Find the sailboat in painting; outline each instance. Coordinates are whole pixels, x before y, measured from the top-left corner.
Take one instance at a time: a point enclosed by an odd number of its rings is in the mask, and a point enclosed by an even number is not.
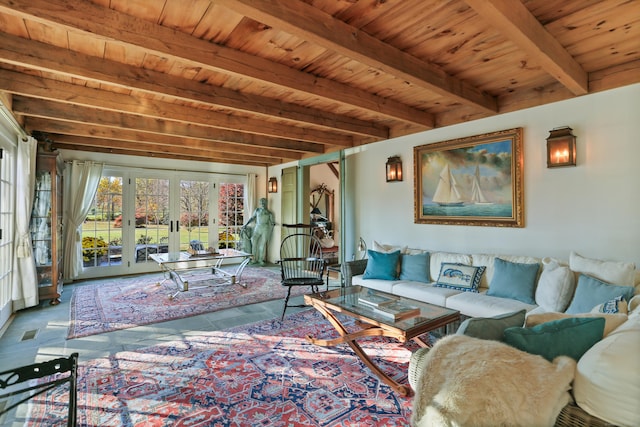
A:
[[[432,199],[434,203],[436,203],[441,206],[461,206],[465,203],[459,189],[458,184],[450,170],[449,164],[446,164],[440,174],[440,178],[436,190]]]
[[[483,204],[487,205],[492,204],[485,196],[481,188],[480,183],[480,178],[479,167],[480,166],[476,165],[475,173],[473,178],[471,190],[471,196],[470,198],[472,203],[477,204]]]

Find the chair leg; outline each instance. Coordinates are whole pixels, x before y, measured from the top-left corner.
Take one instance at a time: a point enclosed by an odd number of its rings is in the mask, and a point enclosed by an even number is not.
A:
[[[288,302],[290,297],[292,287],[290,286],[289,285],[287,295],[285,299],[281,320],[284,320],[285,313],[288,306]]]

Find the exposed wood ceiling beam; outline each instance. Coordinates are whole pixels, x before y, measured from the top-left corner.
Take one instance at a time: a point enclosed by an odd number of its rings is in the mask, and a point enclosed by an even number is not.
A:
[[[228,89],[198,82],[95,57],[0,32],[0,62],[43,71],[62,74],[71,77],[105,83],[189,102],[201,103],[210,107],[222,107],[244,112],[255,113],[270,117],[339,130],[355,134],[384,139],[389,137],[389,129],[384,126],[323,111],[278,101],[270,98],[248,94],[244,94]]]
[[[176,30],[153,23],[89,2],[70,2],[63,0],[0,0],[0,12],[43,23],[57,29],[88,33],[89,36],[97,36],[125,46],[137,46],[162,57],[168,57],[188,63],[193,66],[252,79],[258,82],[310,94],[347,105],[367,110],[380,115],[413,123],[428,129],[433,127],[434,117],[430,114],[401,103],[366,92],[338,82],[293,69],[278,63],[206,41]]]
[[[246,153],[250,153],[253,146],[277,148],[300,152],[324,152],[323,148],[318,144],[289,140],[278,138],[252,135],[230,130],[217,130],[211,133],[211,128],[196,125],[158,119],[90,108],[79,108],[75,106],[46,100],[20,97],[14,97],[13,112],[26,116],[66,121],[82,124],[93,124],[97,126],[137,130],[150,133],[231,143],[242,145]]]
[[[257,21],[298,36],[380,70],[446,97],[452,97],[461,103],[478,107],[490,113],[496,113],[498,108],[496,99],[465,82],[448,75],[441,69],[393,47],[337,19],[306,3],[295,0],[215,0],[216,4],[222,5]]]
[[[215,134],[217,128],[231,131],[241,127],[245,132],[273,136],[282,140],[290,139],[286,146],[280,146],[279,148],[297,148],[304,151],[323,153],[322,144],[337,146],[352,146],[351,137],[328,132],[289,126],[270,122],[259,121],[165,102],[138,98],[133,96],[75,85],[63,82],[40,78],[6,70],[0,70],[0,87],[12,94],[44,99],[91,108],[95,106],[109,111],[122,112],[154,118],[201,125],[211,127],[211,135]]]
[[[583,95],[588,93],[588,76],[581,66],[552,35],[548,33],[542,25],[529,11],[521,1],[505,0],[465,0],[476,12],[482,16],[506,37],[528,53],[534,62],[538,63],[551,75],[565,86],[575,95]]]
[[[291,160],[301,158],[301,154],[284,150],[270,149],[261,149],[263,152],[248,153],[246,149],[240,146],[212,141],[207,141],[163,135],[158,135],[136,130],[118,129],[87,124],[82,125],[69,122],[44,119],[36,117],[25,117],[25,128],[31,132],[38,132],[49,135],[61,135],[74,136],[86,139],[81,145],[90,147],[93,140],[118,141],[124,142],[124,147],[133,147],[140,143],[149,143],[164,147],[177,146],[185,153],[198,153],[203,156],[206,151],[215,151],[240,155],[259,156],[264,159],[260,164],[277,164],[276,159],[280,160],[284,159]],[[70,139],[57,137],[52,139],[56,148],[56,141],[70,142]],[[75,144],[81,140],[73,140]]]
[[[189,155],[190,157],[202,159],[200,161],[213,161],[223,158],[228,160],[259,165],[265,165],[265,157],[240,154],[234,154],[222,151],[214,150],[188,150],[174,145],[170,146],[144,141],[131,142],[108,139],[83,137],[66,135],[46,134],[46,138],[53,140],[53,147],[58,149],[62,148],[63,143],[67,148],[72,146],[80,150],[90,148],[98,148],[116,150],[128,150],[134,152],[139,152],[141,156],[148,152],[153,156],[165,154],[168,157]],[[281,161],[281,159],[275,157],[267,159],[271,162]]]

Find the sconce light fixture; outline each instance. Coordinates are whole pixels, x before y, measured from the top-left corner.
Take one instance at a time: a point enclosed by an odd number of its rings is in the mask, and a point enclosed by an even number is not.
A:
[[[268,193],[277,193],[278,188],[277,178],[275,177],[270,177],[268,181]]]
[[[572,129],[569,127],[564,127],[551,130],[548,138],[547,139],[547,168],[570,166],[576,166],[576,138],[572,133]]]
[[[402,170],[402,162],[399,156],[393,156],[389,157],[386,163],[386,181],[388,182],[403,181]]]

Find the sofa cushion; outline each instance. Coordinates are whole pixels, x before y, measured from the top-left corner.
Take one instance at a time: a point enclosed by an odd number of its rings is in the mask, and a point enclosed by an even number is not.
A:
[[[581,274],[580,275],[574,296],[566,312],[571,314],[580,313],[589,313],[594,307],[607,301],[622,295],[627,301],[633,297],[634,288],[629,286],[619,286],[604,282],[593,277]]]
[[[352,281],[352,285],[358,285],[372,289],[388,293],[393,293],[394,285],[398,283],[398,281],[378,279],[364,279],[362,274],[357,276],[353,276]]]
[[[451,288],[467,292],[478,292],[478,287],[480,279],[486,267],[478,267],[462,264],[442,263],[438,279],[434,286]]]
[[[616,329],[610,334],[587,351],[578,362],[573,387],[573,392],[576,402],[585,412],[614,425],[625,426],[640,426],[640,410],[638,404],[640,400],[640,376],[638,372],[638,356],[640,352],[640,315],[630,315],[629,320]]]
[[[518,311],[487,318],[477,317],[472,317],[467,319],[462,322],[456,333],[477,338],[502,341],[505,329],[511,327],[520,327],[524,325],[526,310],[523,309]]]
[[[432,251],[430,254],[430,272],[429,272],[431,280],[435,282],[439,276],[441,269],[442,263],[449,263],[471,265],[471,256],[466,254],[443,252],[436,252]]]
[[[525,321],[525,327],[531,327],[548,322],[560,319],[571,318],[594,318],[599,317],[605,319],[605,324],[603,332],[603,336],[606,336],[622,324],[627,320],[627,314],[615,314],[593,313],[570,314],[554,312],[547,312],[549,313],[528,314]]]
[[[371,250],[368,250],[368,258],[366,269],[363,275],[363,279],[372,279],[393,280],[397,278],[397,270],[400,257],[400,250],[388,253],[379,252]]]
[[[441,306],[446,306],[446,301],[449,297],[460,293],[461,291],[449,288],[436,287],[431,284],[416,282],[397,282],[393,285],[392,290],[393,294],[403,297]]]
[[[508,328],[504,331],[504,342],[526,352],[539,355],[550,361],[561,355],[572,357],[576,361],[590,348],[603,337],[605,321],[602,317],[584,318],[572,317],[548,322],[529,328],[518,327]]]
[[[407,247],[407,246],[384,244],[379,243],[376,241],[373,242],[373,247],[372,249],[377,252],[388,253],[399,251],[402,253],[404,253]]]
[[[591,311],[591,313],[596,313],[617,314],[615,313],[628,314],[628,304],[622,295],[607,301],[594,307]]]
[[[402,280],[417,281],[419,282],[430,283],[429,274],[429,252],[423,252],[425,253],[411,255],[407,254],[403,254],[400,261],[401,267],[399,279]]]
[[[572,271],[586,275],[592,276],[602,281],[613,283],[617,285],[634,286],[635,276],[635,265],[632,263],[598,260],[584,257],[575,252],[571,252],[570,257],[569,265]]]
[[[446,299],[446,307],[452,309],[460,311],[464,315],[474,317],[491,317],[524,309],[528,312],[536,308],[536,306],[524,303],[518,300],[496,297],[487,296],[485,292],[477,293],[465,292],[461,292]]]
[[[566,310],[572,298],[575,288],[575,276],[568,266],[560,265],[557,261],[550,258],[542,258],[543,268],[539,278],[535,293],[535,300],[537,304],[547,311],[562,312]]]
[[[483,276],[480,283],[480,289],[488,289],[495,272],[494,266],[495,258],[499,258],[511,262],[530,264],[540,263],[540,259],[535,257],[504,254],[505,255],[493,254],[480,254],[472,254],[472,265],[477,266],[486,266],[485,274]]]
[[[494,274],[486,295],[515,299],[530,304],[535,304],[534,293],[539,264],[528,264],[505,261],[500,258],[495,258],[494,263]]]

